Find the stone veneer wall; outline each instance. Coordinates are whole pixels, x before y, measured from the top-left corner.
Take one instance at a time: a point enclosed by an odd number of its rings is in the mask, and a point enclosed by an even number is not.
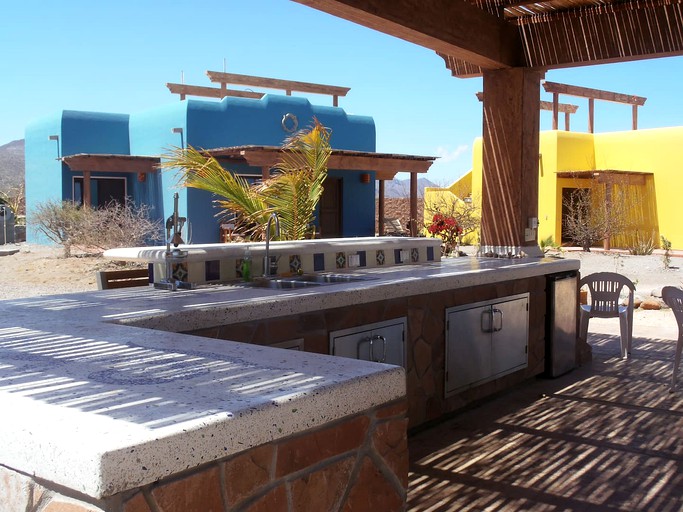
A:
[[[303,337],[305,351],[329,354],[329,332],[406,316],[408,320],[406,373],[409,404],[409,427],[413,428],[427,422],[435,420],[472,402],[507,388],[544,371],[545,343],[546,277],[541,276],[528,279],[457,289],[424,295],[403,297],[379,302],[302,314],[196,330],[187,334],[259,344],[271,344]],[[445,310],[450,307],[509,296],[529,291],[529,335],[527,368],[467,390],[446,399],[444,395],[445,363]]]
[[[389,512],[405,510],[408,480],[407,411],[405,399],[372,409],[358,415],[265,445],[249,449],[241,453],[162,480],[150,485],[97,501],[92,501],[51,484],[0,466],[0,511],[80,512],[278,512],[360,510]]]

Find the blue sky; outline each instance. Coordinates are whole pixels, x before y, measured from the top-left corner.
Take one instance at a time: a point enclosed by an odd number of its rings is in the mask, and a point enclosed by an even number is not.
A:
[[[346,112],[373,116],[377,130],[377,150],[381,152],[441,156],[427,176],[438,184],[446,185],[470,169],[472,141],[482,132],[482,110],[474,94],[482,89],[482,79],[453,79],[442,60],[434,52],[286,0],[208,0],[200,2],[147,0],[120,0],[116,2],[23,0],[3,3],[3,15],[0,24],[1,72],[0,89],[0,145],[22,137],[28,122],[63,109],[128,113],[179,100],[164,87],[166,82],[180,82],[182,73],[187,84],[211,86],[204,71],[211,70],[230,72],[351,87],[350,93],[339,101]],[[546,80],[648,97],[647,103],[639,110],[639,127],[646,128],[683,125],[683,102],[680,92],[683,81],[683,56],[629,63],[548,71]],[[597,101],[595,111],[597,132],[631,129],[631,107]],[[579,105],[578,113],[572,117],[572,130],[587,130],[587,99],[560,97],[564,101]],[[551,113],[541,113],[541,129],[550,129]],[[311,101],[330,105],[329,97],[312,95]],[[552,99],[542,92],[542,99]]]

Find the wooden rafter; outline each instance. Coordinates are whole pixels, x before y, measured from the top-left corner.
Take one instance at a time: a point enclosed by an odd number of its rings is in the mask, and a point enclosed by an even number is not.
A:
[[[608,91],[545,81],[543,84],[545,91],[553,94],[553,129],[557,129],[557,114],[559,110],[555,105],[559,105],[559,95],[562,94],[573,96],[586,98],[589,100],[588,119],[588,132],[594,133],[594,101],[599,100],[624,104],[628,104],[632,106],[632,129],[637,130],[638,111],[638,107],[645,104],[647,98],[634,95],[630,95]]]
[[[344,87],[320,84],[263,77],[211,71],[207,71],[206,74],[212,82],[221,84],[221,89],[224,89],[228,84],[249,86],[283,90],[289,95],[294,91],[301,92],[328,95],[333,96],[334,104],[336,107],[338,103],[338,97],[344,97],[350,90],[350,88]]]
[[[297,2],[359,24],[435,50],[445,55],[461,59],[486,69],[497,69],[524,65],[521,40],[515,26],[463,0],[424,0],[417,2],[410,0],[293,0]]]
[[[181,100],[185,99],[186,95],[195,96],[217,98],[222,98],[228,96],[258,99],[263,98],[264,94],[250,91],[244,91],[200,86],[172,83],[165,84],[172,94],[179,94]]]

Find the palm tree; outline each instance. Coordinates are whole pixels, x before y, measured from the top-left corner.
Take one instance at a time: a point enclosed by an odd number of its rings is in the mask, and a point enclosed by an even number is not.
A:
[[[185,149],[176,148],[169,154],[164,156],[163,168],[181,170],[181,185],[208,191],[220,197],[213,202],[221,209],[216,216],[227,217],[236,217],[236,230],[247,239],[263,239],[268,219],[274,211],[280,219],[280,240],[300,240],[310,234],[315,216],[315,210],[323,191],[323,183],[327,175],[327,162],[330,156],[329,131],[315,119],[313,126],[307,130],[301,130],[283,143],[281,161],[277,164],[271,178],[262,182],[250,185],[245,179],[223,168],[216,159],[192,147]]]

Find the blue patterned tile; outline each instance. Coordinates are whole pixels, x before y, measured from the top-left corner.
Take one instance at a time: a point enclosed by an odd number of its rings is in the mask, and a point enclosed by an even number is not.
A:
[[[301,257],[298,255],[290,255],[289,258],[289,271],[293,273],[298,273],[298,271],[302,268]]]
[[[187,281],[188,275],[188,265],[186,261],[182,263],[172,263],[172,278],[178,281]]]
[[[218,281],[220,278],[220,260],[211,260],[205,262],[205,282],[214,281]]]
[[[384,250],[377,250],[376,253],[376,262],[378,266],[383,266],[385,262],[385,257]]]
[[[154,283],[154,264],[152,263],[148,263],[148,267],[149,283],[152,284]]]
[[[324,253],[314,253],[313,257],[314,259],[314,271],[323,271],[325,270]]]
[[[428,246],[430,247],[427,247],[427,260],[430,261],[434,261],[434,249],[432,246]]]
[[[366,267],[367,265],[366,255],[366,251],[358,251],[359,261],[359,266],[362,267]]]
[[[419,252],[418,248],[412,248],[410,253],[411,257],[411,261],[412,263],[416,263],[419,262]]]
[[[395,264],[401,264],[401,249],[396,249],[395,248],[394,253]]]
[[[346,268],[346,256],[344,252],[338,252],[340,253],[336,253],[335,260],[337,270],[338,269]]]

